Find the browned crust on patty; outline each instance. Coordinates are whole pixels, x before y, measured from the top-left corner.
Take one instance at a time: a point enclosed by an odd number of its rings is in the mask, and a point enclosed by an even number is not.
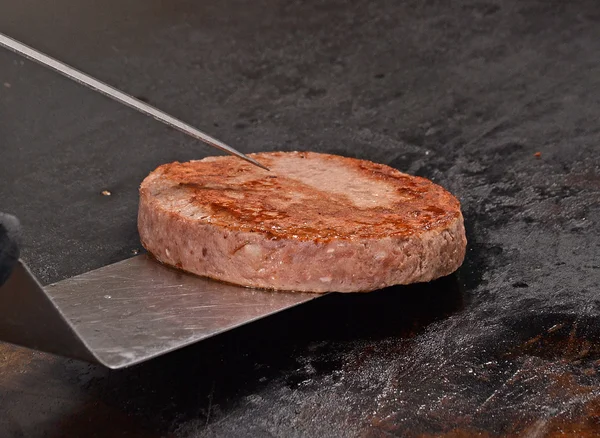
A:
[[[273,171],[267,172],[234,157],[213,157],[199,161],[166,164],[158,168],[145,179],[140,188],[139,228],[142,244],[161,261],[194,273],[246,286],[319,292],[332,291],[364,291],[392,285],[430,280],[453,272],[463,261],[466,242],[459,201],[441,187],[424,178],[409,176],[387,166],[366,161],[332,155],[303,152],[274,152],[251,155]]]

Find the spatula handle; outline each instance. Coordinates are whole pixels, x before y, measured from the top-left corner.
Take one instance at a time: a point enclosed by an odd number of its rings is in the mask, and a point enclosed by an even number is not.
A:
[[[15,265],[18,260],[20,253],[19,246],[21,238],[21,229],[19,221],[16,217],[0,212],[0,286],[2,286],[9,278]]]

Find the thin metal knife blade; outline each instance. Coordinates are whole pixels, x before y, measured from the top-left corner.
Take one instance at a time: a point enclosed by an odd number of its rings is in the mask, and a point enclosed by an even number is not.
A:
[[[252,158],[182,121],[115,88],[92,77],[66,64],[1,33],[0,34],[0,46],[5,48],[40,64],[76,82],[102,94],[114,100],[153,118],[209,145],[245,160],[263,169],[268,170],[268,168]]]

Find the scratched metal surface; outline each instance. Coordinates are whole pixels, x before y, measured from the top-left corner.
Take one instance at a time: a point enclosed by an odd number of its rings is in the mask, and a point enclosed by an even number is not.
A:
[[[264,291],[243,288],[189,275],[162,265],[144,254],[46,286],[46,293],[86,346],[100,363],[111,368],[119,368],[132,365],[172,351],[319,297],[315,294]]]
[[[1,1],[0,28],[207,130],[243,151],[309,149],[369,158],[437,181],[462,200],[470,240],[467,261],[456,276],[425,286],[392,289],[359,296],[331,295],[131,369],[116,372],[6,346],[0,349],[0,428],[5,436],[175,436],[452,436],[597,436],[600,422],[600,243],[598,229],[600,190],[600,5],[594,0],[460,0],[456,1],[320,0],[277,2],[273,0],[143,1]],[[24,257],[46,284],[128,258],[139,245],[135,227],[138,182],[160,162],[202,157],[212,151],[43,71],[0,52],[0,96],[0,209],[17,213],[26,225]]]

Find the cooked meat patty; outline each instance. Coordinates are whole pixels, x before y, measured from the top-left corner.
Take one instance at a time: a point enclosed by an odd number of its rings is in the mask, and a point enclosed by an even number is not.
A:
[[[161,262],[195,274],[248,287],[317,292],[350,292],[369,291],[393,285],[428,281],[450,274],[460,266],[465,256],[466,238],[459,201],[441,187],[424,178],[407,175],[387,166],[367,161],[332,155],[304,152],[275,152],[250,155],[271,169],[266,171],[231,156],[210,157],[199,161],[165,164],[153,171],[141,184],[138,224],[142,245]]]

